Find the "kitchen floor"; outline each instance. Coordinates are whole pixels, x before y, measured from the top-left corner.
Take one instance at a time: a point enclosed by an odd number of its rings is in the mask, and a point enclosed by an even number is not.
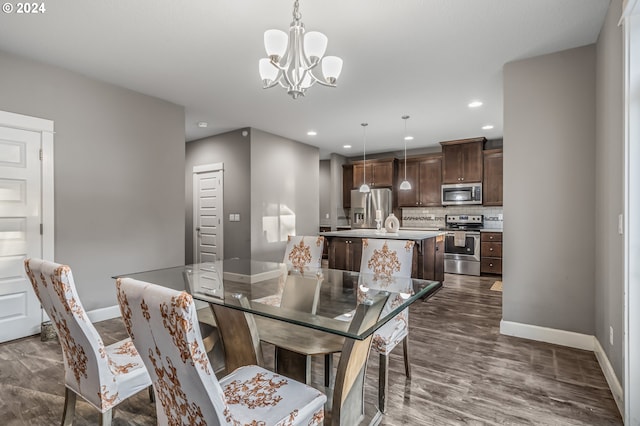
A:
[[[401,345],[392,352],[390,363],[390,394],[388,400],[388,412],[382,419],[382,425],[499,425],[503,424],[568,425],[622,425],[622,420],[594,354],[590,352],[500,335],[499,324],[501,317],[501,292],[489,290],[497,278],[463,276],[447,274],[443,289],[430,299],[413,305],[410,314],[410,351],[412,363],[412,380],[405,379]],[[0,345],[0,411],[3,425],[55,425],[60,423],[64,398],[62,354],[56,341],[41,342],[39,335]],[[155,410],[146,393],[142,392],[117,407],[113,425],[155,425]],[[107,344],[126,335],[120,318],[97,323],[97,327]],[[377,355],[371,354],[365,396],[366,404],[377,404]],[[78,401],[75,425],[93,425],[98,423],[97,411],[86,403]],[[319,384],[322,380],[322,365],[319,359],[314,365],[313,377]],[[264,347],[268,362],[271,349]]]

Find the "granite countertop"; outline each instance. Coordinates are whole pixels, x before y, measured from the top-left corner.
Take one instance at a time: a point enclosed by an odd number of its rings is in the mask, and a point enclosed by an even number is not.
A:
[[[503,231],[503,229],[501,228],[483,228],[479,231],[482,232],[497,232],[502,233]]]
[[[395,239],[412,240],[420,240],[435,237],[443,233],[442,231],[434,230],[429,231],[419,230],[412,230],[402,229],[395,233],[384,232],[373,229],[353,229],[348,230],[325,232],[319,233],[325,237],[368,238]]]

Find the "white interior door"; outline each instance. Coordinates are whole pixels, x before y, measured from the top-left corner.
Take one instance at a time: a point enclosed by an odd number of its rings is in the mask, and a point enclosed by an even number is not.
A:
[[[40,227],[42,222],[41,194],[41,133],[32,131],[0,126],[0,341],[6,341],[38,333],[40,329],[41,316],[40,305],[24,272],[23,260],[27,257],[42,257],[42,239]]]
[[[193,199],[194,223],[194,263],[201,263],[224,259],[223,248],[223,171],[222,164],[215,164],[211,165],[193,167],[193,182],[194,194]]]

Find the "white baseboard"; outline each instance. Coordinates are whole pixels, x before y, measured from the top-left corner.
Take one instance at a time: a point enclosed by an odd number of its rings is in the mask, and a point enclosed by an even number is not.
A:
[[[594,347],[593,340],[595,336],[567,331],[532,325],[501,320],[500,327],[500,333],[506,335],[539,341],[580,349],[593,351]]]
[[[595,336],[538,326],[501,320],[500,327],[500,333],[506,335],[534,340],[544,342],[585,350],[593,351],[596,357],[614,398],[620,414],[624,417],[624,391],[603,348],[598,340]]]
[[[98,322],[114,318],[121,316],[121,312],[119,306],[120,305],[116,305],[108,307],[102,308],[86,312],[92,323]]]
[[[624,419],[624,391],[604,350],[597,338],[593,336],[594,344],[594,352],[606,379],[620,413]]]

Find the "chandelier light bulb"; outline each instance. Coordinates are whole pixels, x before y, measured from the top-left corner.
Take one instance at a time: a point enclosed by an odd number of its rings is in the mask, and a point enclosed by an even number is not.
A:
[[[282,58],[285,53],[287,49],[288,43],[288,35],[283,31],[276,29],[271,29],[264,32],[264,42],[266,53],[269,58],[273,58],[277,61]]]
[[[304,39],[304,49],[305,53],[309,59],[313,62],[319,61],[319,59],[323,57],[327,47],[328,42],[328,38],[322,33],[315,31],[311,31],[306,33]]]
[[[273,28],[264,32],[264,44],[267,57],[260,60],[259,65],[259,72],[265,89],[280,85],[295,99],[305,95],[306,90],[316,83],[334,88],[342,69],[342,59],[334,56],[324,57],[328,43],[327,36],[317,31],[306,32],[299,10],[299,0],[295,0],[293,10],[293,21],[290,25],[288,33]],[[313,73],[321,62],[322,77]]]

